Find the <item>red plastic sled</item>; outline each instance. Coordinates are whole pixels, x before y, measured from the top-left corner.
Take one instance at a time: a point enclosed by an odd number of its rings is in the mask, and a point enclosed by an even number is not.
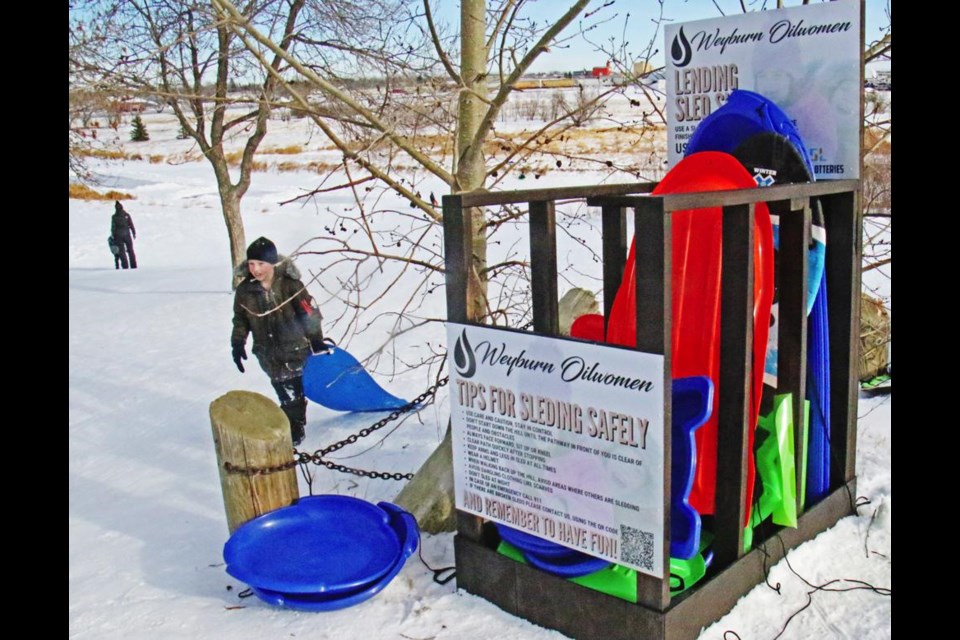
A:
[[[689,502],[701,515],[715,512],[718,401],[722,390],[719,386],[720,310],[722,218],[721,207],[672,212],[672,378],[707,375],[714,383],[713,409],[709,419],[696,433],[697,458],[694,481]],[[755,238],[753,394],[751,400],[751,425],[757,424],[763,380],[764,361],[773,293],[773,237],[769,211],[764,202],[755,205]],[[677,164],[653,190],[652,195],[747,188],[756,188],[756,181],[737,159],[727,153],[706,151],[689,155]],[[631,347],[636,345],[635,281],[635,245],[632,241],[621,285],[613,304],[606,337],[607,342]],[[748,445],[748,501],[744,526],[749,522],[754,482],[753,441],[754,432],[751,428]],[[596,340],[597,318],[585,319],[572,327],[571,335]]]

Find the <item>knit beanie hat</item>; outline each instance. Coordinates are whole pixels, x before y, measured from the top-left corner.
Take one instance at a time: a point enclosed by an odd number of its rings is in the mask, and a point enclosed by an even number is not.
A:
[[[265,237],[260,237],[251,243],[247,249],[246,256],[248,260],[257,260],[274,264],[278,262],[278,253],[275,244]]]

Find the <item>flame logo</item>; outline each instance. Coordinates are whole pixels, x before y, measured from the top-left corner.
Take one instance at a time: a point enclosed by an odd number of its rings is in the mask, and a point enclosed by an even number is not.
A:
[[[456,341],[454,351],[454,361],[457,372],[462,378],[470,378],[476,373],[476,361],[474,353],[464,329],[461,335]]]
[[[674,39],[671,46],[671,61],[678,67],[683,67],[690,63],[692,56],[692,49],[685,35],[682,27],[680,27],[679,33]]]

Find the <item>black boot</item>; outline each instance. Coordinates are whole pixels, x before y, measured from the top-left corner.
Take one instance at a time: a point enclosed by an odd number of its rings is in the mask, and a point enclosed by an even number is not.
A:
[[[287,403],[281,404],[281,408],[288,418],[290,425],[292,442],[294,446],[299,445],[305,437],[306,409],[306,399],[302,397]]]

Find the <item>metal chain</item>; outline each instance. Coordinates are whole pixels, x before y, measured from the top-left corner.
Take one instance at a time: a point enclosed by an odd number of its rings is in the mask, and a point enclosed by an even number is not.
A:
[[[435,395],[436,391],[447,384],[449,377],[444,377],[418,396],[403,406],[393,411],[386,417],[348,437],[323,449],[318,450],[311,454],[294,449],[294,459],[288,462],[270,467],[256,468],[240,468],[228,462],[224,463],[225,471],[250,476],[269,474],[294,468],[297,464],[304,465],[311,463],[324,466],[332,470],[378,479],[390,479],[395,480],[412,479],[414,473],[385,472],[371,471],[349,467],[323,458],[330,453],[337,451],[382,428],[402,415],[416,408],[425,400]]]
[[[228,461],[224,463],[224,469],[229,473],[249,476],[266,475],[294,468],[299,463],[296,459],[291,461],[270,467],[240,467],[233,464]]]

